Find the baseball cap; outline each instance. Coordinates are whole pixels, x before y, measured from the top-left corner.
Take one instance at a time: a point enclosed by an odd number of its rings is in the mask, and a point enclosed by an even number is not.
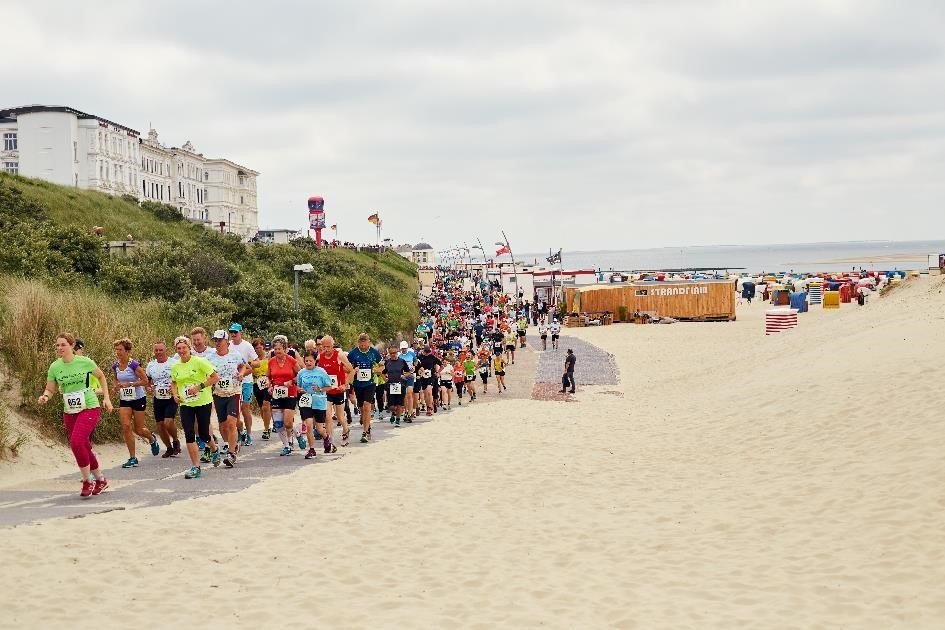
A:
[[[407,349],[409,348],[409,344],[406,340],[402,340],[399,345],[400,349]]]
[[[232,332],[242,332],[243,328],[241,324],[237,323],[232,323],[229,327],[229,331]]]
[[[215,340],[222,340],[227,339],[227,333],[224,329],[220,329],[213,332],[212,339]]]

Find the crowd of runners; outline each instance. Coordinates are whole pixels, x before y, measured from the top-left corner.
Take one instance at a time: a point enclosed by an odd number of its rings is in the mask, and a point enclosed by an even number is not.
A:
[[[84,343],[68,332],[57,336],[55,347],[58,357],[49,367],[45,390],[37,400],[42,405],[61,395],[64,425],[82,478],[81,498],[100,494],[108,485],[90,440],[103,408],[113,411],[113,397],[118,401],[121,429],[129,455],[122,468],[138,467],[139,437],[154,457],[174,458],[183,455],[182,441],[191,465],[183,477],[194,480],[204,475],[204,464],[234,468],[242,451],[259,440],[281,440],[281,455],[289,457],[297,450],[306,459],[316,458],[319,441],[323,453],[335,453],[348,444],[355,417],[360,425],[360,443],[372,441],[372,421],[386,421],[395,426],[412,423],[420,414],[428,416],[507,391],[506,372],[515,364],[516,350],[525,347],[530,316],[528,304],[484,282],[441,269],[432,291],[420,301],[421,318],[413,338],[379,344],[363,333],[347,352],[329,335],[308,340],[248,338],[239,322],[211,333],[198,326],[171,342],[156,341],[150,349],[154,356],[145,363],[134,358],[134,346],[128,338],[114,341],[115,359],[106,373],[85,352]],[[557,347],[561,324],[541,321],[538,332],[544,349]],[[262,431],[254,433],[254,410],[262,418]],[[156,430],[151,431],[145,422],[150,407]]]

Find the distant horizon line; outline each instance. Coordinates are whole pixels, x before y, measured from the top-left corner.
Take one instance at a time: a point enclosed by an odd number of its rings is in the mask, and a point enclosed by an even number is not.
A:
[[[754,247],[777,247],[807,245],[837,245],[860,244],[888,244],[895,243],[899,244],[920,243],[945,243],[945,239],[903,240],[877,239],[871,240],[829,241],[797,242],[787,243],[739,244],[682,245],[655,247],[634,247],[622,249],[576,250],[562,250],[563,253],[580,254],[612,253],[628,251],[641,251],[664,250],[695,248],[731,248]],[[523,252],[523,256],[537,255],[544,252]]]

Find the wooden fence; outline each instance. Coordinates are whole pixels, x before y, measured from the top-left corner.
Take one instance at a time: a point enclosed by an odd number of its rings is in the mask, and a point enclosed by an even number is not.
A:
[[[566,313],[593,313],[608,312],[613,313],[616,321],[623,314],[626,319],[632,318],[635,312],[655,314],[661,317],[671,317],[677,319],[699,321],[735,319],[735,290],[734,281],[692,281],[644,282],[613,286],[570,287],[565,289]]]

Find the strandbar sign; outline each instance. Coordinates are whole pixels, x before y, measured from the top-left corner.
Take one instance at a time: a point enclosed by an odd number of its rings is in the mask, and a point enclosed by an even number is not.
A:
[[[709,293],[709,285],[691,285],[689,286],[679,286],[657,287],[636,290],[636,295],[640,297],[651,296],[657,296],[661,297],[670,296],[705,295]]]

